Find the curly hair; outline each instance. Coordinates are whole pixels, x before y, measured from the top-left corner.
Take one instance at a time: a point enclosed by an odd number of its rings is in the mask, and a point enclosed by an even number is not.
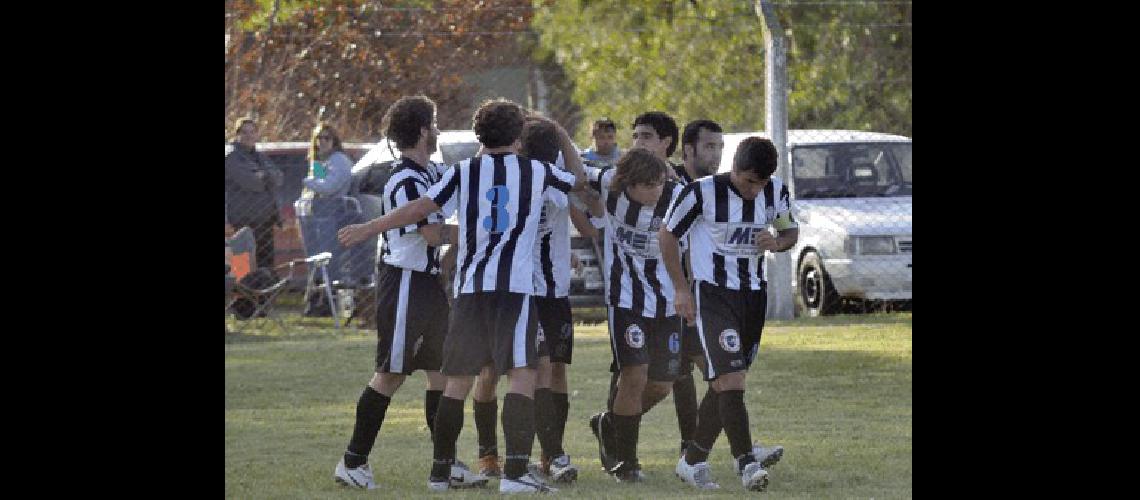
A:
[[[492,100],[487,100],[483,102],[474,114],[472,127],[481,144],[487,148],[495,148],[509,146],[519,138],[525,123],[526,113],[520,105],[504,98]]]
[[[528,119],[519,138],[521,145],[520,154],[525,157],[551,163],[556,162],[560,150],[559,145],[559,137],[556,129],[552,123],[545,121]]]
[[[764,179],[770,176],[776,171],[778,154],[774,145],[769,139],[753,136],[745,139],[740,143],[734,155],[733,162],[733,169],[739,171],[752,171]]]
[[[615,174],[610,185],[610,190],[616,192],[624,191],[626,187],[641,184],[658,184],[666,174],[668,169],[666,163],[647,149],[643,148],[634,148],[629,150],[619,159],[615,168]]]
[[[384,136],[395,142],[398,149],[409,149],[415,147],[420,137],[421,128],[431,128],[436,111],[436,104],[429,98],[423,95],[402,97],[390,106],[382,119],[381,128]]]
[[[666,156],[672,156],[678,144],[678,128],[674,119],[666,113],[658,111],[650,111],[642,114],[636,117],[631,128],[635,128],[642,124],[651,126],[657,134],[662,140],[666,137],[670,137],[671,141],[666,151]]]

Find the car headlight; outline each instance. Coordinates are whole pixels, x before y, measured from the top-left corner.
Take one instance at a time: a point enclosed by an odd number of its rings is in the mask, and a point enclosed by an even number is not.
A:
[[[858,245],[859,253],[863,255],[887,255],[896,253],[895,241],[893,237],[889,236],[873,236],[869,237],[858,237]]]

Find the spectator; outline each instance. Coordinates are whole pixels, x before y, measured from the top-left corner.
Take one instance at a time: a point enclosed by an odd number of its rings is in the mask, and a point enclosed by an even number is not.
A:
[[[592,128],[593,147],[583,152],[582,156],[584,159],[608,165],[616,165],[621,153],[616,143],[616,126],[614,122],[608,118],[602,118],[594,122]]]
[[[300,228],[305,255],[310,256],[325,252],[331,253],[332,257],[328,265],[328,279],[340,282],[345,275],[345,265],[351,262],[355,265],[364,260],[363,247],[348,249],[337,242],[337,230],[356,221],[360,214],[347,196],[351,183],[351,170],[353,162],[344,151],[341,141],[334,128],[326,123],[320,123],[313,129],[312,140],[309,156],[310,166],[309,175],[301,181],[304,187],[301,196],[294,204]],[[324,307],[324,294],[317,294],[318,304],[309,303],[305,311],[306,316],[331,316],[331,310]],[[352,269],[348,275],[362,278],[369,271]]]
[[[235,122],[233,149],[225,158],[226,215],[229,223],[237,230],[246,225],[253,229],[256,245],[255,263],[258,268],[272,269],[274,256],[273,227],[280,224],[274,191],[283,184],[284,174],[255,148],[258,137],[258,127],[251,117],[242,117]]]

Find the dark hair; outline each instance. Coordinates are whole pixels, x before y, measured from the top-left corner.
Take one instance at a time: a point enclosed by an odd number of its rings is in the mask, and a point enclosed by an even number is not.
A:
[[[326,132],[332,136],[333,148],[333,152],[344,151],[340,137],[333,127],[326,122],[321,122],[312,130],[310,154],[310,161],[315,160],[319,152],[319,142],[318,138],[321,134]]]
[[[656,111],[650,111],[642,114],[636,117],[631,128],[635,128],[639,125],[644,124],[653,127],[659,138],[669,137],[672,139],[666,151],[666,156],[672,156],[678,144],[678,128],[673,118],[664,112]]]
[[[735,153],[733,161],[733,169],[741,171],[751,171],[763,178],[769,177],[776,171],[778,154],[774,145],[769,139],[753,136],[745,139],[740,143]]]
[[[382,121],[381,128],[385,137],[395,142],[398,149],[407,149],[415,147],[421,135],[421,128],[431,128],[436,105],[430,98],[422,95],[402,97],[389,107]]]
[[[236,136],[240,133],[241,127],[248,123],[252,124],[257,127],[255,120],[250,116],[244,116],[236,119],[234,125],[232,133]]]
[[[525,121],[526,114],[521,106],[514,102],[503,98],[492,100],[487,100],[483,102],[473,116],[473,123],[472,127],[481,144],[487,148],[495,148],[509,146],[518,138],[522,131]]]
[[[700,129],[705,129],[715,133],[722,133],[723,131],[719,124],[714,121],[705,119],[699,119],[687,123],[682,134],[681,145],[694,145],[694,148],[699,139],[700,133]]]
[[[527,119],[519,138],[521,145],[520,154],[526,157],[552,163],[556,161],[560,150],[559,145],[559,136],[553,124],[547,121]]]
[[[634,148],[629,150],[619,159],[615,168],[615,174],[610,186],[610,191],[621,192],[628,186],[640,184],[651,184],[659,182],[666,173],[668,168],[665,162],[645,148]]]
[[[592,127],[591,131],[591,135],[596,134],[599,130],[606,129],[616,132],[616,125],[613,120],[607,117],[602,118],[594,121]]]

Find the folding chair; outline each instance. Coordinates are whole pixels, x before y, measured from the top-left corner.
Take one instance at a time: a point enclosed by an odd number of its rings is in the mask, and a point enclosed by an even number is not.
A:
[[[327,252],[323,252],[304,259],[299,259],[293,262],[303,262],[308,264],[308,276],[304,296],[309,297],[311,291],[319,286],[325,289],[326,294],[333,313],[334,326],[338,332],[340,328],[340,318],[344,315],[339,303],[336,299],[333,289],[333,284],[329,278],[327,268],[333,254]],[[315,282],[318,271],[322,277],[322,284],[318,286]]]
[[[227,312],[231,311],[234,304],[240,300],[247,300],[254,304],[254,309],[249,318],[238,322],[237,333],[241,333],[253,324],[268,320],[277,325],[284,332],[288,331],[274,308],[276,300],[291,281],[297,261],[293,261],[275,268],[279,269],[287,267],[289,271],[285,276],[264,287],[256,288],[242,283],[241,279],[256,269],[255,251],[256,247],[253,234],[249,227],[244,227],[229,239],[231,249],[233,253],[231,272],[236,280],[232,288],[233,295],[226,305]]]

